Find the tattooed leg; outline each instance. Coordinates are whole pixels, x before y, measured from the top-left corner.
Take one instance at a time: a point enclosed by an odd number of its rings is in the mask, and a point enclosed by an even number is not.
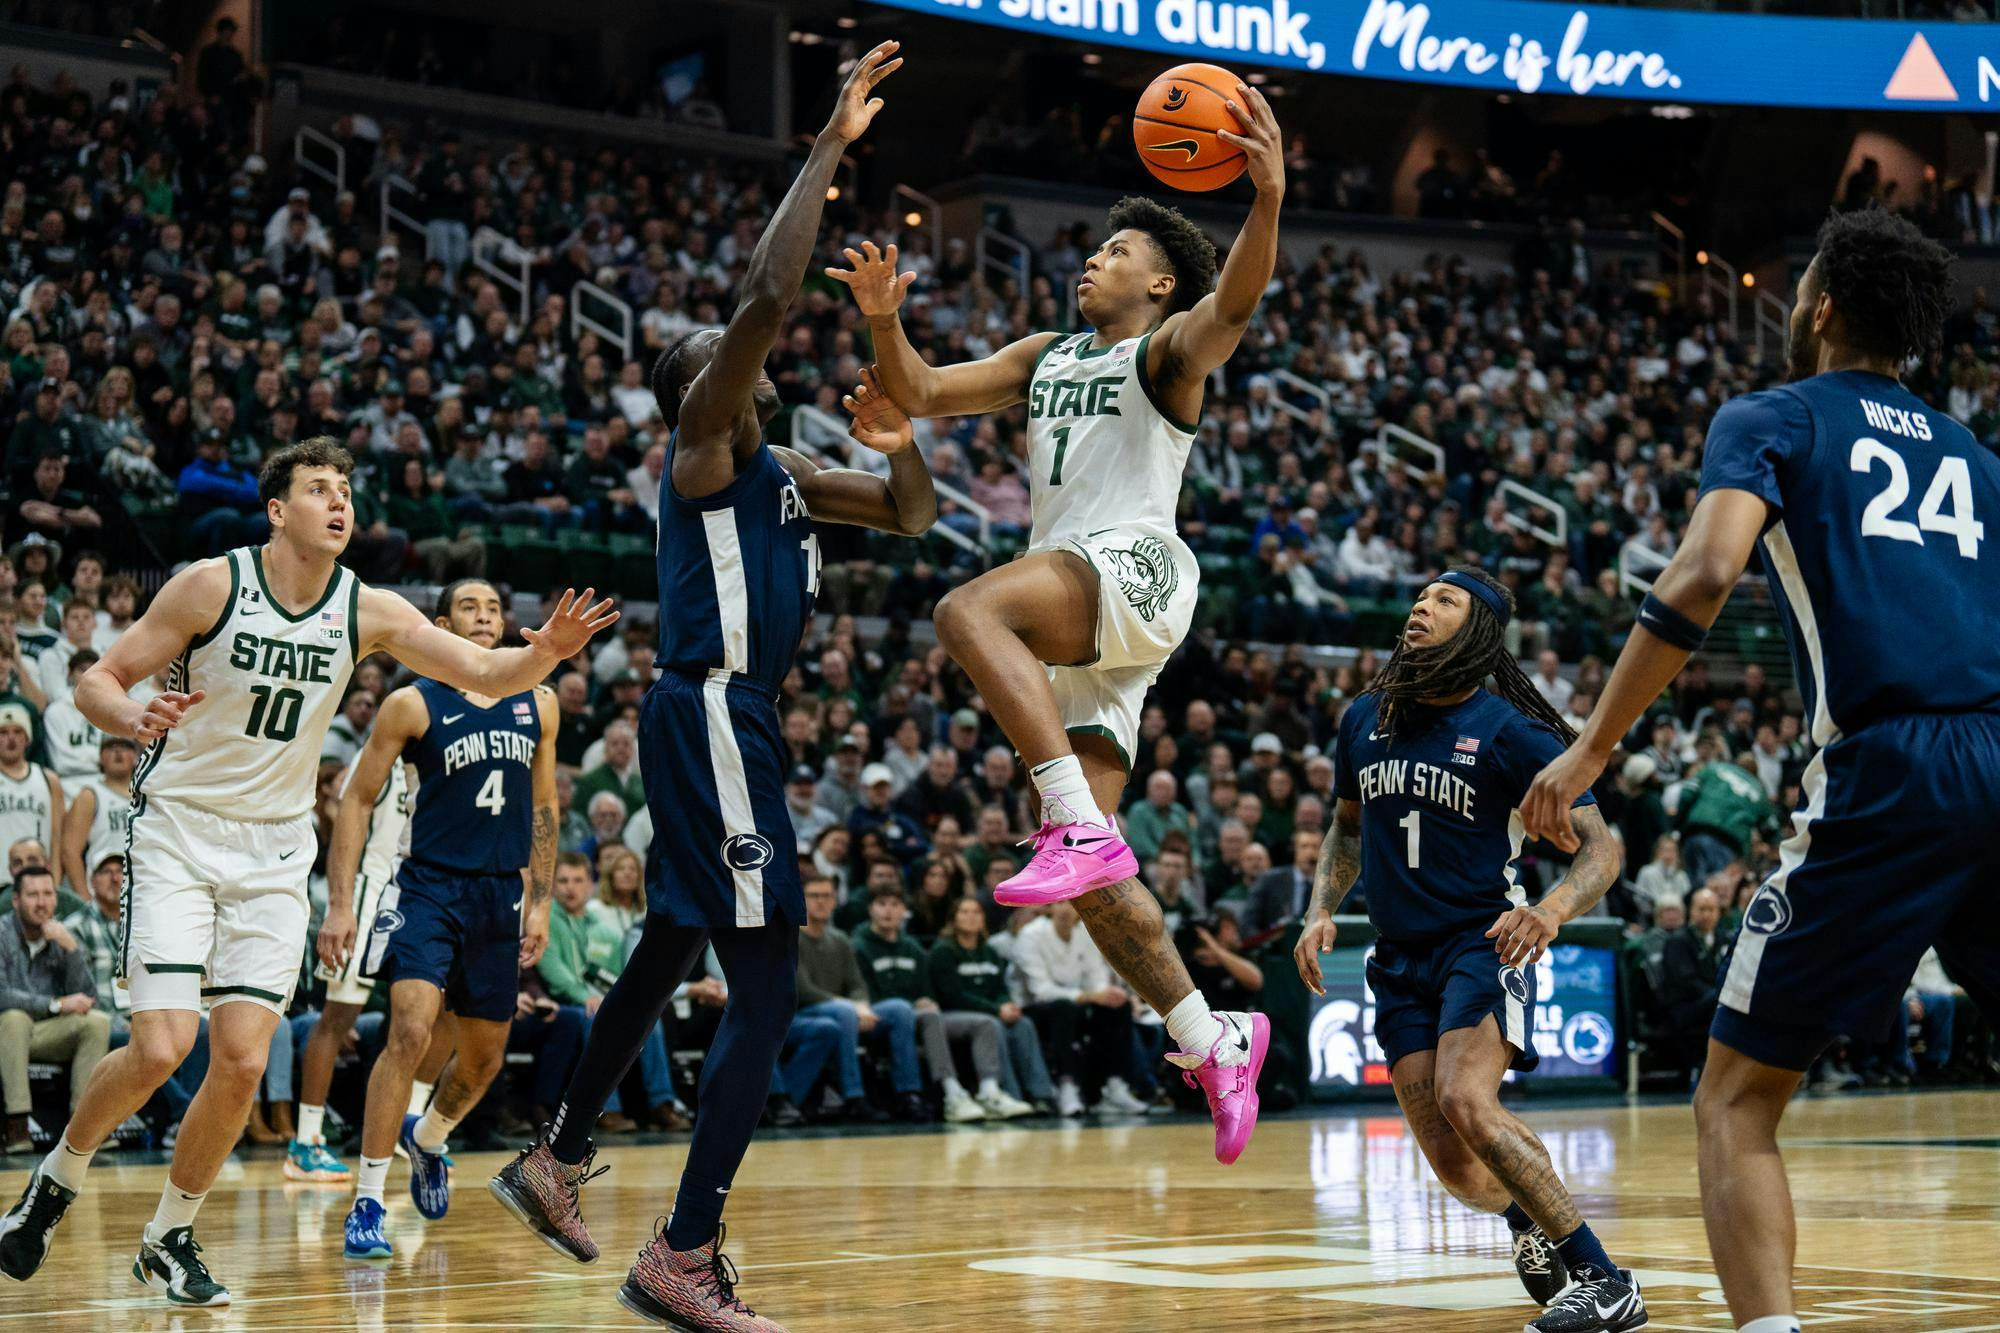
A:
[[[1436,1051],[1415,1052],[1398,1061],[1391,1072],[1393,1085],[1410,1131],[1441,1184],[1460,1202],[1477,1211],[1490,1214],[1503,1213],[1512,1196],[1454,1130],[1438,1103],[1436,1087]]]
[[[1574,1233],[1583,1221],[1555,1170],[1544,1145],[1529,1127],[1499,1102],[1498,1090],[1512,1054],[1490,1014],[1479,1027],[1444,1033],[1437,1052],[1437,1100],[1444,1119],[1511,1196],[1550,1238],[1559,1240]]]
[[[1136,879],[1128,879],[1073,900],[1080,917],[1106,961],[1150,1007],[1163,1017],[1195,989],[1186,968],[1167,932],[1158,900]]]

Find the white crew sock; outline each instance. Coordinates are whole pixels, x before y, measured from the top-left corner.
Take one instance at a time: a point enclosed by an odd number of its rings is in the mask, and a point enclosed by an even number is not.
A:
[[[989,1100],[999,1095],[1001,1090],[996,1078],[987,1078],[980,1081],[977,1097],[981,1101]]]
[[[1739,1333],[1801,1333],[1801,1325],[1795,1315],[1779,1315],[1760,1318],[1739,1327]]]
[[[357,1178],[356,1199],[371,1199],[379,1204],[383,1203],[387,1172],[393,1157],[371,1158],[365,1155],[361,1157]]]
[[[1205,1059],[1225,1032],[1224,1025],[1209,1009],[1201,990],[1192,991],[1163,1017],[1171,1036],[1182,1052]],[[1218,1052],[1226,1057],[1230,1052]]]
[[[146,1240],[157,1243],[170,1232],[178,1228],[191,1225],[206,1195],[206,1191],[189,1193],[178,1188],[169,1177],[164,1187],[156,1213],[145,1229]]]
[[[323,1146],[325,1142],[323,1128],[325,1109],[324,1105],[309,1105],[301,1104],[299,1108],[296,1137],[297,1141],[303,1144]]]
[[[43,1160],[40,1169],[42,1175],[67,1189],[80,1192],[86,1171],[94,1155],[95,1149],[83,1153],[70,1147],[66,1135],[59,1135],[57,1143]]]
[[[412,1136],[417,1146],[427,1152],[438,1152],[443,1148],[451,1131],[461,1118],[443,1116],[434,1106],[427,1110],[414,1128]]]
[[[1097,804],[1075,755],[1066,755],[1038,766],[1031,771],[1031,776],[1041,796],[1041,815],[1044,822],[1055,825],[1088,824],[1109,828],[1111,824]]]
[[[948,1076],[940,1081],[941,1090],[946,1098],[963,1097],[967,1095],[962,1085],[955,1076]]]
[[[413,1079],[411,1095],[406,1114],[423,1115],[429,1107],[435,1090],[435,1084]]]

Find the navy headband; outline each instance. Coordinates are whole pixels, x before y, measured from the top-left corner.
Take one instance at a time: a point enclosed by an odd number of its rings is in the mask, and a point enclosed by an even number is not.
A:
[[[1456,587],[1470,593],[1486,604],[1496,617],[1502,627],[1507,625],[1511,618],[1504,599],[1499,592],[1473,576],[1455,571],[1448,571],[1438,577],[1437,581]]]

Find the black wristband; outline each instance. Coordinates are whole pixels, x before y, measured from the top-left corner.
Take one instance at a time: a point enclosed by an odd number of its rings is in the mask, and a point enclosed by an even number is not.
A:
[[[1637,624],[1664,641],[1692,653],[1698,651],[1705,641],[1708,631],[1677,610],[1649,592],[1643,601],[1638,612]]]

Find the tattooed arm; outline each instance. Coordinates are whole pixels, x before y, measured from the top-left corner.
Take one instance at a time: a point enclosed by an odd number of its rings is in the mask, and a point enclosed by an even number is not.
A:
[[[535,692],[542,734],[533,759],[533,810],[529,866],[525,868],[519,967],[526,969],[535,967],[546,947],[555,864],[558,846],[556,747],[560,716],[553,691],[541,686]]]
[[[1319,955],[1333,947],[1337,931],[1332,918],[1358,879],[1361,865],[1361,823],[1359,802],[1340,798],[1336,804],[1328,834],[1324,839],[1314,881],[1313,898],[1294,956],[1301,980],[1317,994],[1324,994]]]
[[[1563,924],[1591,909],[1604,895],[1619,873],[1622,851],[1595,804],[1574,807],[1571,812],[1571,827],[1579,842],[1568,875],[1536,905],[1515,907],[1503,914],[1485,936],[1496,940],[1496,950],[1509,966],[1528,966],[1539,960]]]

